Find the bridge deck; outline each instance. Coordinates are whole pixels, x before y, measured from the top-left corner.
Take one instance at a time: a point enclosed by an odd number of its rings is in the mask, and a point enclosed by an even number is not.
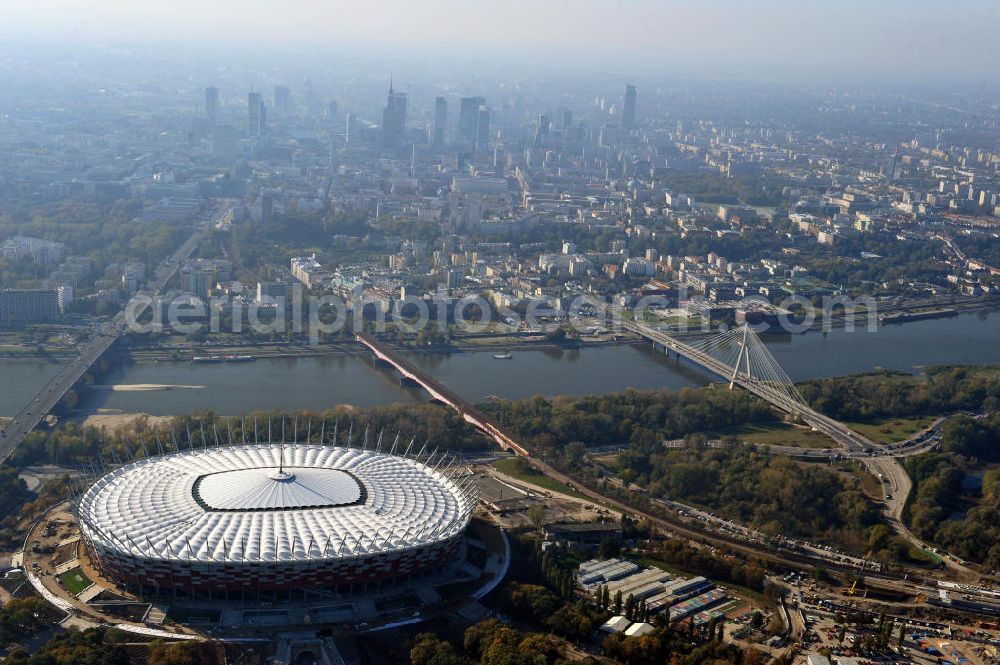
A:
[[[649,327],[623,320],[622,326],[626,329],[685,357],[689,360],[717,375],[740,386],[783,411],[801,419],[813,427],[829,436],[848,449],[855,450],[865,446],[874,447],[875,444],[838,421],[818,412],[807,405],[790,399],[786,395],[767,384],[749,379],[745,374],[737,372],[734,379],[734,368],[720,361],[677,338]]]
[[[465,420],[496,441],[501,448],[509,450],[522,457],[530,457],[530,453],[523,447],[502,431],[492,419],[441,383],[397,353],[382,344],[373,336],[363,333],[357,333],[356,340],[371,350],[375,356],[391,365],[405,377],[415,381],[436,399],[444,403],[459,413]]]

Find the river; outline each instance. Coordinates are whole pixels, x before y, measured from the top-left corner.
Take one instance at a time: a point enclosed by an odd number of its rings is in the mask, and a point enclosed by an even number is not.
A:
[[[258,409],[318,409],[346,403],[361,407],[427,399],[419,390],[401,387],[394,371],[374,367],[366,357],[267,358],[250,363],[198,364],[182,361],[141,362],[117,369],[102,382],[119,388],[92,390],[82,405],[86,409],[167,415],[205,409],[231,415]],[[514,350],[510,360],[495,360],[491,353],[411,354],[413,361],[473,402],[492,395],[515,399],[536,395],[574,395],[604,393],[626,389],[677,388],[702,385],[715,379],[684,361],[650,350],[648,346],[623,345],[572,350]],[[886,368],[915,373],[932,364],[1000,364],[1000,312],[986,315],[976,314],[884,326],[874,333],[861,329],[851,332],[840,329],[824,334],[816,332],[784,337],[764,336],[765,344],[794,381]],[[58,369],[56,364],[34,359],[0,361],[0,414],[13,414]],[[121,390],[123,386],[178,386],[171,389]]]

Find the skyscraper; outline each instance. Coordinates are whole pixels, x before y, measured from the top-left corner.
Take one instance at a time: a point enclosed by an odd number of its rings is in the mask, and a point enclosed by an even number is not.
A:
[[[262,121],[262,106],[263,108],[262,96],[258,93],[251,91],[248,95],[248,116],[247,135],[251,137],[258,137],[261,135]]]
[[[622,128],[627,129],[632,129],[636,127],[636,113],[637,93],[636,89],[633,85],[627,84],[625,90],[625,95],[622,109],[621,124]]]
[[[404,142],[407,104],[407,94],[394,92],[391,80],[386,105],[383,110],[382,137],[384,148],[391,149],[398,148]]]
[[[557,112],[557,117],[559,121],[559,128],[563,130],[569,129],[572,125],[573,112],[569,109],[561,108]]]
[[[547,144],[550,125],[550,119],[548,115],[544,113],[539,115],[533,143],[534,148],[542,148]]]
[[[481,97],[463,97],[460,102],[460,112],[457,133],[458,142],[467,148],[475,146],[477,138],[477,130],[479,118],[479,110],[481,106],[485,105],[485,99]]]
[[[475,152],[480,153],[484,153],[489,151],[490,135],[490,111],[487,106],[482,105],[478,107],[477,114]]]
[[[207,87],[205,90],[205,108],[206,116],[211,127],[213,127],[217,124],[219,100],[219,92],[218,88],[212,87]]]
[[[358,138],[357,133],[358,133],[357,122],[355,114],[351,112],[346,113],[345,132],[345,142],[349,144],[356,143],[358,142]]]
[[[444,97],[438,96],[435,101],[432,141],[433,145],[440,147],[444,145],[445,141],[447,124],[447,102]]]
[[[274,106],[275,110],[282,114],[287,114],[290,109],[290,90],[288,86],[284,85],[276,85],[274,89]]]

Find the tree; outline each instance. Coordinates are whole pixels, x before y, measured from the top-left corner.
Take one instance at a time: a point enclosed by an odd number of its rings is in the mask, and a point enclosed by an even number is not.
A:
[[[432,633],[422,633],[416,636],[415,644],[410,651],[410,665],[461,665],[467,661],[455,652],[454,648],[449,642],[442,640]]]
[[[504,626],[497,619],[491,618],[479,622],[466,629],[463,639],[463,647],[465,652],[474,659],[479,660],[486,647],[491,643],[494,633]]]
[[[558,635],[571,639],[583,639],[593,631],[593,623],[588,615],[578,606],[567,603],[553,613],[545,622],[546,626]]]
[[[616,591],[614,598],[614,615],[621,615],[623,607],[622,594],[620,589]]]
[[[616,557],[621,553],[621,544],[618,540],[611,538],[603,538],[599,546],[598,553],[598,557],[602,559],[608,559]]]
[[[195,645],[183,643],[155,643],[149,647],[148,665],[199,665],[203,662]]]
[[[531,523],[536,529],[540,529],[544,523],[545,519],[545,504],[537,503],[530,506],[527,511],[527,515]]]
[[[516,659],[520,642],[519,634],[513,629],[507,626],[501,625],[492,633],[490,641],[483,649],[480,661],[481,665],[516,665]]]

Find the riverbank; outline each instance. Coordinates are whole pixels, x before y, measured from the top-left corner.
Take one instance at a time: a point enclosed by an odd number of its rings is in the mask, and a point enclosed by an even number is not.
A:
[[[193,351],[138,349],[131,356],[120,354],[98,383],[109,386],[205,386],[201,389],[109,390],[80,390],[78,409],[161,415],[207,410],[232,415],[260,409],[325,409],[344,402],[362,407],[427,401],[426,393],[401,383],[398,373],[374,365],[370,354],[354,341],[344,338],[322,345],[269,343],[232,351],[257,356],[256,362],[191,363]],[[399,345],[398,350],[460,395],[474,402],[496,397],[515,399],[542,396],[602,394],[621,390],[694,387],[718,380],[685,360],[667,356],[630,336],[594,340],[587,335],[578,344],[560,344],[536,334],[530,342],[499,336],[473,338],[474,343],[427,348]],[[989,311],[880,327],[876,333],[864,327],[791,335],[761,335],[762,342],[794,382],[886,369],[918,375],[931,365],[1000,365],[1000,315]],[[60,364],[36,360],[0,360],[0,416],[16,415],[60,370]],[[511,352],[511,359],[494,359],[493,354]],[[209,354],[223,353],[223,347],[212,345]]]
[[[145,420],[152,426],[160,425],[168,422],[174,416],[157,416],[144,413],[109,413],[98,410],[99,412],[76,416],[69,419],[85,427],[93,427],[108,432],[112,432],[122,427],[133,425],[136,421]]]
[[[469,353],[506,351],[515,348],[524,350],[553,351],[583,348],[595,348],[627,344],[643,343],[641,339],[629,333],[624,333],[617,335],[606,335],[599,338],[590,337],[567,343],[558,343],[548,340],[543,336],[479,335],[472,339],[454,338],[450,344],[422,347],[390,341],[389,345],[398,351],[422,353]],[[217,355],[251,355],[254,359],[285,358],[368,357],[370,353],[364,346],[352,341],[327,344],[284,343],[265,346],[251,345],[223,345],[211,347],[211,353]],[[190,362],[195,355],[206,355],[206,350],[165,346],[131,350],[132,360],[138,362]]]

